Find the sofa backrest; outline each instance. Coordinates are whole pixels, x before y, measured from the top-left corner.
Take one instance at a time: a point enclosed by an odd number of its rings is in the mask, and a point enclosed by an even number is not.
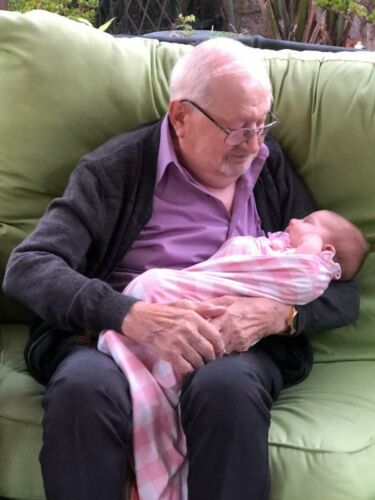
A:
[[[166,110],[168,101],[168,79],[175,60],[191,47],[145,39],[116,38],[79,23],[42,11],[35,11],[24,15],[11,12],[0,12],[0,274],[4,269],[11,249],[33,229],[51,199],[62,193],[70,174],[80,157],[114,135],[161,116]],[[332,54],[328,53],[263,50],[274,89],[274,112],[282,122],[275,132],[296,169],[310,188],[318,206],[333,209],[348,217],[363,230],[373,249],[375,240],[375,202],[373,197],[375,144],[372,138],[375,132],[375,55],[370,52]],[[368,259],[360,275],[362,291],[362,315],[359,323],[332,333],[328,336],[316,335],[313,342],[319,360],[375,358],[375,342],[372,333],[375,326],[375,284],[373,279],[375,263],[373,253]],[[0,321],[27,321],[29,317],[2,296],[0,300]]]

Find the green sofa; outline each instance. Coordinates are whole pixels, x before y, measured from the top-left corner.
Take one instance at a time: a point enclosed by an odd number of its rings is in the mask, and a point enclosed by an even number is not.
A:
[[[313,193],[317,206],[336,210],[349,218],[363,230],[371,246],[371,252],[359,276],[361,291],[361,316],[357,323],[335,331],[315,333],[311,338],[315,354],[315,363],[310,377],[301,384],[283,391],[273,410],[269,440],[272,477],[271,500],[375,500],[375,196],[375,53],[275,52],[264,50],[274,90],[274,112],[281,122],[275,133],[294,165]],[[50,200],[62,192],[70,173],[80,157],[112,136],[163,114],[168,103],[168,77],[175,60],[190,47],[144,39],[117,39],[82,24],[40,11],[24,14],[0,12],[0,272],[4,270],[10,251],[35,225]],[[44,499],[38,456],[41,440],[41,399],[44,389],[27,374],[23,358],[23,349],[33,315],[1,295],[0,305],[0,499]]]

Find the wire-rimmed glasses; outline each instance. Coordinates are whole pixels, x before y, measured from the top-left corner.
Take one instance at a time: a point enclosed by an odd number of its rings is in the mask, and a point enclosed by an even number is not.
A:
[[[201,106],[189,99],[182,99],[181,102],[188,102],[198,110],[220,129],[222,131],[226,134],[224,141],[228,146],[235,146],[240,144],[244,141],[248,141],[252,136],[257,135],[259,141],[263,141],[266,135],[275,125],[279,124],[279,119],[271,112],[268,113],[264,125],[260,127],[250,128],[230,129],[223,126],[208,113]]]

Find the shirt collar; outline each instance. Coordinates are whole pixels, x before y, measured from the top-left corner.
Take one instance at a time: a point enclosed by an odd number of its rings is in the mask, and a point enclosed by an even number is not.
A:
[[[260,147],[259,151],[252,163],[251,166],[240,179],[242,179],[242,181],[247,187],[249,191],[253,190],[259,176],[266,160],[269,155],[269,149],[267,145],[263,142]]]
[[[171,134],[169,128],[169,119],[167,113],[162,121],[160,133],[160,143],[158,157],[157,162],[156,185],[160,182],[163,177],[168,165],[172,163],[176,165],[180,166],[174,149]]]

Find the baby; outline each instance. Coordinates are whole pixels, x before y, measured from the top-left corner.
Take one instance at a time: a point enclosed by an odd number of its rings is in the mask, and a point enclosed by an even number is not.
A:
[[[359,270],[366,256],[368,249],[367,242],[359,229],[339,214],[326,210],[314,212],[302,219],[291,219],[284,232],[271,233],[266,237],[239,236],[227,240],[212,257],[207,260],[182,270],[162,269],[151,269],[135,278],[125,289],[124,293],[150,303],[164,303],[182,299],[197,301],[207,300],[225,295],[268,297],[289,304],[302,305],[315,299],[323,293],[332,279],[350,280]]]

